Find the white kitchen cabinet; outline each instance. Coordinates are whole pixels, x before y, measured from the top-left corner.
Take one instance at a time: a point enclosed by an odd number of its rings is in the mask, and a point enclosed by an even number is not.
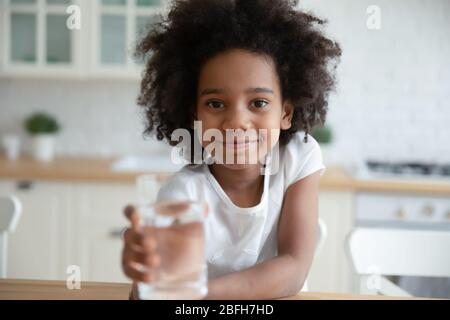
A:
[[[76,32],[67,27],[68,14],[66,9],[71,5],[81,6],[84,0],[5,0],[1,2],[0,19],[1,26],[0,48],[2,52],[0,61],[1,65],[0,74],[8,76],[15,75],[28,76],[65,75],[79,76],[81,69],[80,48],[83,40],[81,32]]]
[[[123,245],[120,235],[120,231],[129,224],[121,211],[128,204],[136,202],[136,192],[133,184],[82,183],[72,185],[71,207],[74,230],[71,235],[71,241],[73,248],[73,264],[80,266],[83,279],[89,281],[121,282],[128,281],[122,272],[120,259]]]
[[[93,73],[96,75],[137,75],[142,66],[142,62],[137,61],[133,58],[133,54],[135,47],[138,42],[144,35],[144,31],[149,23],[156,22],[158,14],[163,13],[165,0],[103,0],[101,1],[92,1],[91,9],[92,13],[91,17],[92,23],[92,47],[91,54],[94,60],[93,63],[94,68]]]
[[[0,193],[16,195],[21,201],[23,209],[19,223],[14,233],[9,236],[8,247],[8,257],[7,276],[11,278],[38,279],[65,279],[65,268],[70,254],[67,234],[68,228],[68,206],[69,190],[67,185],[35,181],[27,189],[18,189],[18,181],[9,180],[0,182]]]
[[[129,281],[122,273],[120,260],[123,243],[119,232],[129,225],[122,212],[125,205],[136,202],[137,196],[134,184],[120,183],[101,183],[49,182],[33,181],[30,189],[24,190],[17,189],[18,181],[10,180],[0,180],[0,193],[17,195],[23,205],[23,211],[16,232],[9,237],[8,278],[44,279],[65,280],[67,276],[67,267],[73,265],[79,266],[82,281],[128,282]]]
[[[143,62],[135,61],[133,54],[135,46],[144,33],[148,24],[156,21],[158,15],[166,10],[167,1],[163,0],[1,0],[0,5],[0,76],[40,77],[88,78],[109,77],[138,79]]]
[[[319,203],[319,215],[326,224],[328,233],[326,241],[319,254],[314,260],[308,278],[309,291],[322,292],[340,292],[344,293],[353,292],[354,278],[344,249],[346,237],[353,227],[354,223],[354,194],[351,192],[343,192],[322,190],[320,194]]]

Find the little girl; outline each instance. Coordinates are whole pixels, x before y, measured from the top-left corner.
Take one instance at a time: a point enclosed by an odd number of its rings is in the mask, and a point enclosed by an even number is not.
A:
[[[269,131],[268,135],[258,135],[253,139],[240,139],[238,135],[232,139],[215,140],[216,151],[206,155],[203,162],[187,165],[173,176],[159,192],[157,200],[205,200],[210,208],[205,224],[206,248],[209,283],[208,299],[267,299],[293,295],[306,288],[306,280],[312,261],[317,240],[319,179],[325,169],[318,144],[309,134],[313,128],[325,122],[328,95],[335,85],[334,70],[341,54],[339,45],[325,37],[318,27],[325,22],[296,8],[297,0],[177,0],[172,2],[168,17],[155,25],[138,47],[138,55],[147,60],[138,102],[145,110],[148,135],[155,132],[159,140],[165,139],[174,146],[171,136],[176,129],[186,129],[195,138],[194,121],[202,124],[201,134],[214,128],[226,137],[228,131]],[[139,215],[131,205],[124,210],[132,225],[125,233],[125,243],[122,262],[125,274],[135,281],[152,281],[152,271],[143,272],[139,265],[156,266],[160,263],[155,239],[140,233],[137,227]],[[263,160],[255,163],[236,161],[238,154],[255,153]],[[218,154],[230,153],[234,155],[226,161],[217,158]],[[210,142],[201,141],[204,150]],[[274,160],[275,150],[277,155],[276,166]],[[192,153],[191,159],[199,156]]]

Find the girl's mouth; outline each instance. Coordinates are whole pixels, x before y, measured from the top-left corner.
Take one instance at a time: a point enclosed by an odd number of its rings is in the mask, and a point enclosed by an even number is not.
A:
[[[232,149],[246,149],[253,145],[258,144],[259,140],[257,138],[256,140],[246,141],[237,141],[231,142],[217,141],[225,146],[225,148]]]

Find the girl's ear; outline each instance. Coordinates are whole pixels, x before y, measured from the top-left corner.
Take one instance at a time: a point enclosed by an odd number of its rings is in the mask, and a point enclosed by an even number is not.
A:
[[[294,111],[294,107],[292,103],[290,101],[286,101],[283,105],[282,115],[280,127],[282,130],[286,130],[290,128],[291,128],[293,115]]]

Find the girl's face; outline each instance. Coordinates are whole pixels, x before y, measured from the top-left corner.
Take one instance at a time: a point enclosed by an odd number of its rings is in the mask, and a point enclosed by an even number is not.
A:
[[[290,128],[293,111],[293,106],[288,102],[283,103],[279,79],[273,62],[271,58],[240,49],[233,49],[220,54],[207,61],[200,72],[197,96],[197,120],[202,122],[202,135],[209,129],[218,129],[222,134],[224,141],[215,141],[216,151],[221,149],[225,160],[227,152],[233,151],[234,157],[234,164],[224,161],[224,165],[231,168],[238,169],[246,166],[244,165],[236,165],[237,156],[241,153],[247,153],[246,163],[247,165],[252,153],[256,153],[260,158],[277,143],[281,129],[285,130]],[[239,129],[243,132],[257,132],[257,137],[248,134],[247,139],[239,140]],[[229,129],[236,130],[236,139],[226,139]],[[202,145],[206,148],[211,142],[202,140]]]

